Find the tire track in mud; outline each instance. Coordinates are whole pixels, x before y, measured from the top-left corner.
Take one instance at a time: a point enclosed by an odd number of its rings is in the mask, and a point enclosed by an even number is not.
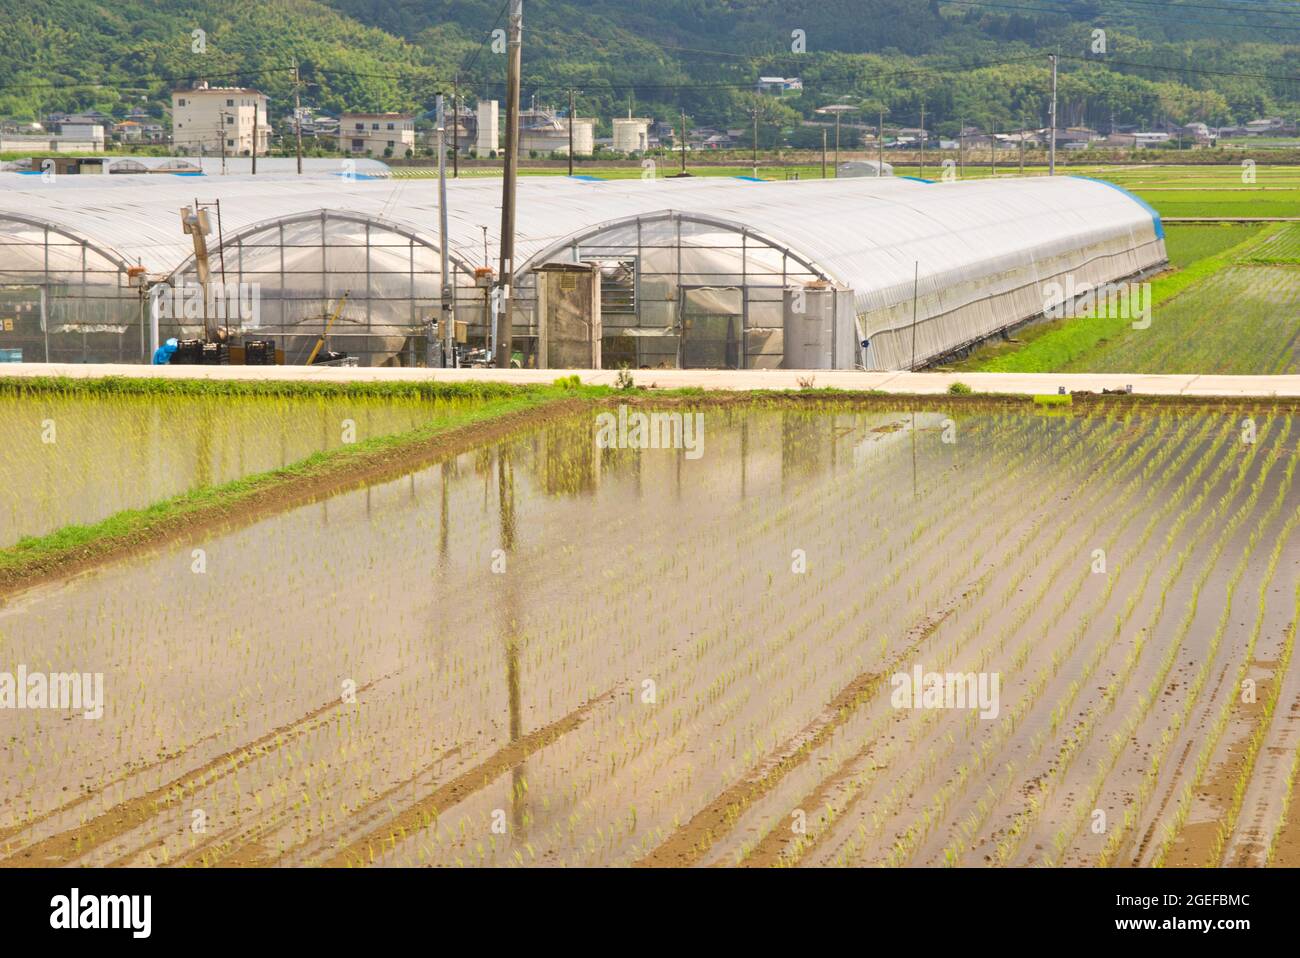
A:
[[[615,686],[563,717],[504,746],[484,761],[437,788],[380,827],[372,830],[338,850],[320,864],[326,867],[339,867],[371,864],[374,860],[377,846],[391,848],[414,832],[435,823],[441,811],[456,804],[487,786],[534,754],[580,726],[597,707],[614,700],[619,689]],[[385,800],[383,795],[368,804],[371,811]],[[255,852],[245,846],[235,856],[245,853],[255,857]],[[265,865],[271,863],[256,857],[249,864]],[[412,785],[413,778],[394,788]]]
[[[848,722],[858,707],[870,699],[902,660],[927,640],[956,609],[963,596],[955,600],[943,611],[926,617],[910,630],[916,637],[885,669],[859,675],[840,691],[814,720],[776,749],[775,754],[747,778],[730,786],[636,864],[642,867],[683,867],[696,864],[711,847],[715,835],[728,830],[744,810],[772,790],[795,768],[800,765],[841,726]]]
[[[0,860],[0,867],[28,867],[34,865],[65,865],[146,823],[164,809],[175,804],[186,791],[226,777],[260,757],[268,745],[275,743],[278,748],[286,741],[296,739],[325,724],[326,716],[343,705],[342,699],[320,707],[292,722],[272,730],[251,742],[230,750],[164,785],[112,807],[84,823],[35,842],[21,851]],[[387,675],[358,687],[357,692],[368,691],[392,676]]]

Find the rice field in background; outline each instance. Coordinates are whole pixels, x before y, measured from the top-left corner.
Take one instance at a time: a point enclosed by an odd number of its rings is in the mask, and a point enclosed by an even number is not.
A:
[[[1068,372],[1102,372],[1222,374],[1280,374],[1300,372],[1300,224],[1267,230],[1256,242],[1236,247],[1225,265],[1156,307],[1148,329],[1123,328],[1122,332],[1058,370]]]
[[[0,548],[74,524],[91,524],[122,510],[141,508],[180,494],[290,465],[315,453],[377,436],[406,432],[457,407],[445,401],[359,398],[150,395],[9,395],[0,396]]]
[[[1104,165],[1060,165],[1059,175],[1078,175],[1108,180],[1135,192],[1165,217],[1300,217],[1300,167],[1256,164],[1253,183],[1243,181],[1242,157],[1216,166],[1185,166],[1146,164]],[[775,165],[768,156],[760,156],[758,175],[765,180],[818,179],[822,177],[821,161],[790,165]],[[900,163],[886,150],[885,161],[894,165],[894,175],[938,180],[944,176],[943,160],[956,158],[956,152],[936,153],[923,169],[919,163]],[[639,164],[605,165],[598,163],[577,163],[574,174],[602,179],[640,179],[645,172]],[[749,177],[755,172],[752,164],[744,161],[727,165],[704,165],[698,156],[689,156],[688,169],[695,176]],[[962,179],[986,179],[996,174],[981,150],[981,166],[971,159],[962,172],[953,174]],[[1009,149],[1000,153],[996,176],[1019,176],[1018,153]],[[394,178],[437,178],[435,167],[393,167]],[[654,157],[658,177],[673,176],[681,170],[679,157]],[[500,167],[464,167],[460,174],[466,178],[501,177]],[[523,166],[521,175],[567,175],[567,167],[559,164],[543,168]],[[840,159],[876,158],[874,151],[844,151]],[[1030,164],[1025,167],[1025,175],[1048,175],[1047,166]],[[833,151],[826,167],[833,177],[835,165]]]
[[[992,339],[965,358],[942,368],[994,372],[1094,372],[1232,374],[1254,375],[1300,371],[1297,319],[1300,314],[1300,224],[1171,225],[1166,240],[1171,269],[1149,280],[1150,287],[1142,298],[1152,305],[1150,324],[1143,329],[1141,319],[1121,309],[1037,323],[1013,331],[1007,339]]]
[[[596,410],[549,423],[392,481],[361,488],[230,531],[215,531],[13,598],[0,611],[0,667],[102,672],[105,713],[94,722],[55,711],[0,711],[0,863],[30,865],[1009,865],[1300,864],[1300,812],[1292,792],[1300,767],[1300,670],[1291,667],[1300,590],[1300,490],[1294,480],[1300,424],[1287,412],[1112,406],[1033,412],[1005,405],[917,411],[829,403],[809,408],[703,407],[702,443],[678,449],[598,448]],[[991,709],[898,698],[912,675],[977,676],[998,690]]]

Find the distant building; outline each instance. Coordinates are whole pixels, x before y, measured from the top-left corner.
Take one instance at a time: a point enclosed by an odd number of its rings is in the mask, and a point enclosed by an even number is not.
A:
[[[892,176],[894,171],[892,164],[879,162],[874,160],[852,160],[840,164],[836,175],[841,178],[854,178],[888,176]]]
[[[29,127],[25,132],[7,133],[0,134],[0,152],[96,153],[104,151],[105,139],[103,127],[98,125],[65,127],[66,132],[55,134],[44,133]]]
[[[499,100],[485,100],[478,103],[475,116],[477,127],[475,135],[476,151],[480,157],[487,157],[500,149],[500,111]]]
[[[339,149],[355,155],[369,155],[379,157],[404,157],[408,151],[414,152],[416,140],[413,116],[399,113],[343,113],[339,122]]]
[[[230,87],[210,87],[203,83],[193,89],[172,91],[173,145],[177,152],[183,154],[249,156],[256,150],[257,155],[265,155],[268,150],[271,131],[267,116],[267,97],[255,89]],[[253,144],[255,127],[257,144]]]
[[[556,153],[567,156],[569,149],[569,118],[558,116],[550,110],[524,110],[520,116],[520,153],[525,154],[534,152],[544,155]],[[573,123],[573,147],[575,156],[589,156],[594,152],[595,132],[595,120],[591,118],[577,118]]]
[[[801,78],[769,77],[760,77],[755,88],[760,93],[781,95],[797,93],[801,93],[803,89],[803,82]]]

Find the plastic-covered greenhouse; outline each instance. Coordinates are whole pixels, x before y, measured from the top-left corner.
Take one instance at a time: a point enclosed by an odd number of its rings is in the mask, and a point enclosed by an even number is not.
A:
[[[887,177],[768,183],[719,178],[613,181],[526,176],[519,184],[513,323],[514,347],[527,365],[547,365],[540,346],[555,310],[544,303],[573,287],[560,264],[581,264],[597,281],[586,328],[600,330],[597,353],[603,366],[722,368],[907,368],[943,356],[1042,313],[1051,303],[1044,290],[1069,278],[1077,289],[1128,279],[1165,261],[1163,228],[1150,207],[1109,183],[1070,177],[1034,177],[933,184]],[[277,173],[255,176],[147,176],[0,174],[0,282],[6,319],[0,348],[19,349],[26,361],[133,362],[149,357],[151,297],[173,291],[158,334],[185,337],[201,333],[205,321],[182,309],[179,293],[197,286],[192,239],[181,231],[180,208],[220,201],[209,242],[213,284],[224,291],[219,322],[239,338],[275,339],[289,363],[302,363],[345,290],[349,296],[329,343],[369,364],[420,365],[441,298],[436,181]],[[449,183],[449,241],[458,335],[472,343],[487,337],[490,300],[474,271],[497,266],[501,181],[477,179]],[[138,274],[158,285],[147,294]]]

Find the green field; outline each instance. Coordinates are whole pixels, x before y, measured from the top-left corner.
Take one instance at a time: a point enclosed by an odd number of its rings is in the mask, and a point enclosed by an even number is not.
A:
[[[1153,313],[1150,328],[1136,330],[1128,317],[1116,315],[1087,316],[1041,324],[1016,333],[1016,341],[990,344],[958,364],[956,368],[995,372],[1088,372],[1268,374],[1300,372],[1297,318],[1300,314],[1300,225],[1171,226],[1167,242],[1172,269],[1151,282]]]
[[[1061,166],[1059,174],[1085,176],[1107,180],[1132,191],[1152,205],[1162,216],[1174,218],[1259,218],[1300,217],[1300,167],[1256,165],[1252,183],[1242,180],[1246,171],[1239,163],[1217,166]],[[760,157],[758,176],[765,180],[818,179],[823,175],[820,162],[777,167],[768,157]],[[639,165],[576,164],[575,174],[604,179],[639,179],[647,172]],[[691,175],[714,177],[750,177],[755,171],[749,164],[698,165],[693,158],[687,162]],[[919,164],[895,165],[895,175],[938,179],[943,176],[942,155],[922,168]],[[399,178],[429,178],[438,175],[431,167],[396,167],[392,174]],[[655,160],[654,175],[667,178],[680,173],[678,160],[662,157]],[[521,168],[521,176],[567,175],[565,165]],[[500,167],[464,167],[460,175],[465,178],[500,177]],[[994,175],[991,166],[968,164],[960,179],[984,179]],[[997,176],[1019,176],[1019,164],[1008,153],[997,167]],[[1026,175],[1047,175],[1046,166],[1026,166]],[[834,160],[827,165],[833,175]]]

